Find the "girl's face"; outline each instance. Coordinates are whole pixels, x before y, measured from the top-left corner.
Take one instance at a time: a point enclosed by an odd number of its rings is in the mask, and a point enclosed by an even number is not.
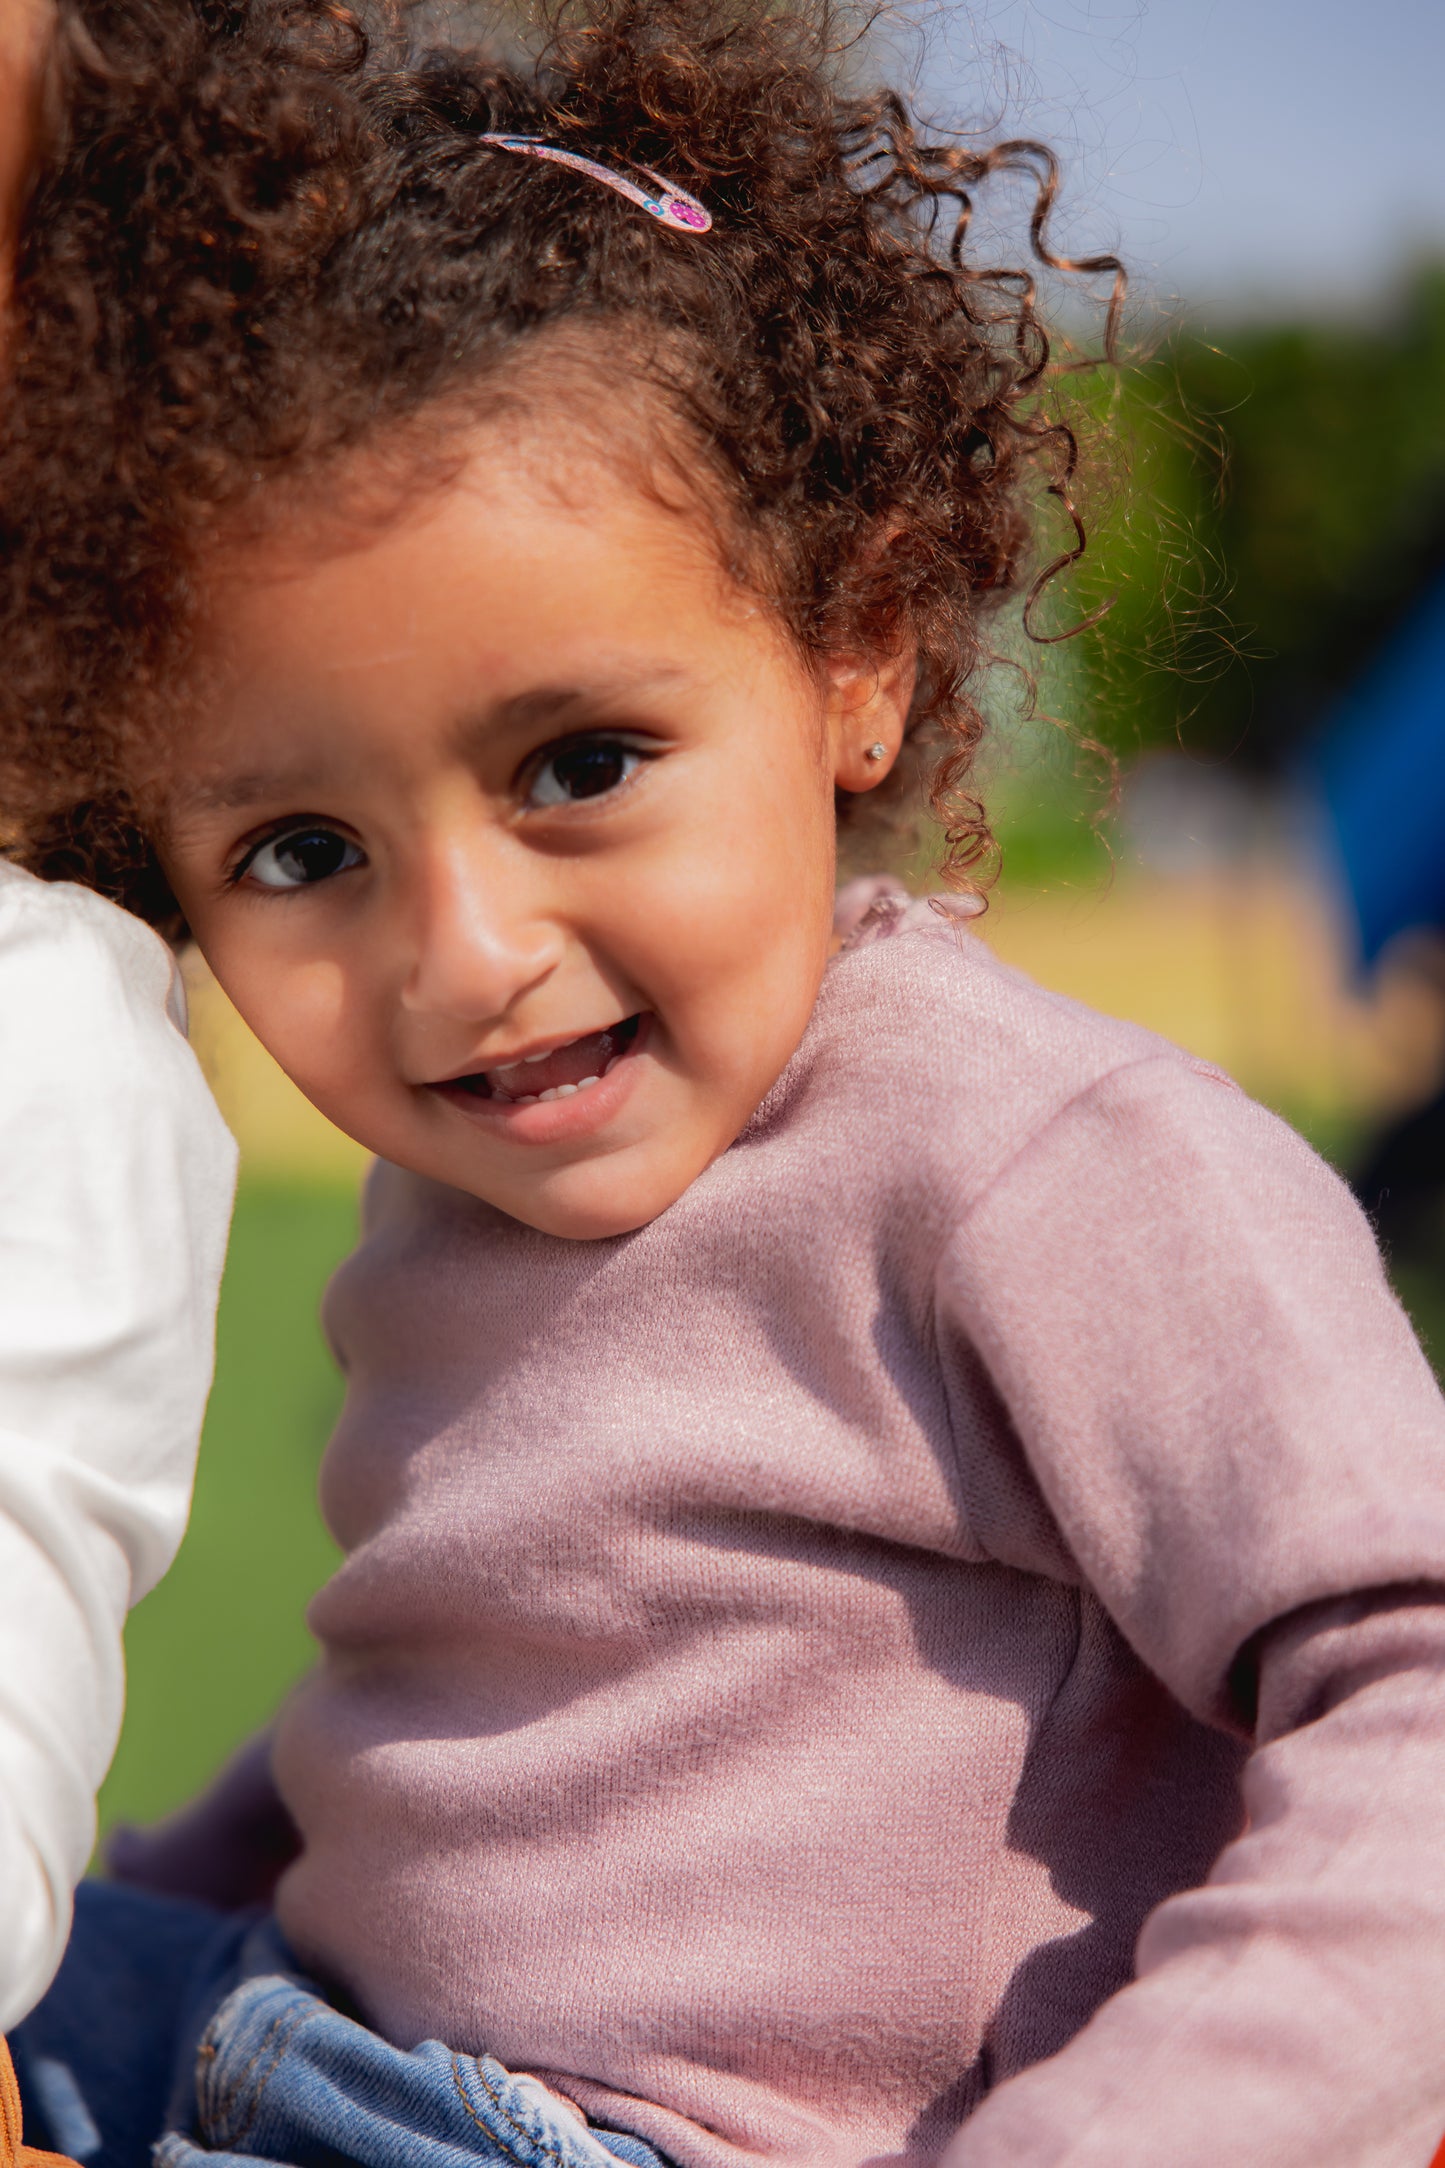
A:
[[[476,433],[460,480],[380,530],[325,537],[314,515],[229,561],[218,594],[204,703],[168,767],[160,834],[162,862],[203,953],[241,1015],[304,1092],[336,1124],[381,1156],[466,1191],[549,1233],[576,1238],[616,1235],[654,1219],[731,1143],[800,1043],[829,953],[834,866],[834,787],[869,788],[897,754],[909,690],[906,670],[811,673],[766,610],[728,580],[703,525],[666,508],[551,431],[548,464],[520,457],[496,430]]]

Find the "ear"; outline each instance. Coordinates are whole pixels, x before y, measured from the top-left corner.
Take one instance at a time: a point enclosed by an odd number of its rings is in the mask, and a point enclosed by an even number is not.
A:
[[[829,743],[835,786],[855,794],[871,790],[889,774],[899,755],[915,689],[917,656],[911,643],[894,655],[866,658],[839,658],[824,665]]]

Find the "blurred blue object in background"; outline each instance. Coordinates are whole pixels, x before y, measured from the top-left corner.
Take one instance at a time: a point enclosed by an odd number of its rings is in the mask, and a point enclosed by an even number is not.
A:
[[[1427,592],[1336,711],[1314,757],[1346,892],[1353,909],[1362,963],[1370,966],[1396,934],[1413,929],[1445,929],[1445,581],[1443,577]]]

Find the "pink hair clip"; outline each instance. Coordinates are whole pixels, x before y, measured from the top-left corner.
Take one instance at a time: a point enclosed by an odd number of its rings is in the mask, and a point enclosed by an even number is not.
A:
[[[647,190],[635,181],[583,155],[539,139],[521,135],[485,134],[478,139],[484,144],[563,165],[584,174],[630,199],[666,226],[697,235],[710,231],[713,223],[710,213],[699,200],[648,168],[640,168],[657,186],[657,193]]]

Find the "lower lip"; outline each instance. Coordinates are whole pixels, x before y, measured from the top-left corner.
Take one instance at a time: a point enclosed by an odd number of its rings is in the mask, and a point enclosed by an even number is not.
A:
[[[427,1087],[476,1126],[508,1142],[528,1146],[544,1146],[580,1141],[596,1133],[614,1117],[634,1088],[639,1058],[650,1037],[652,1017],[645,1014],[630,1048],[614,1059],[597,1083],[564,1098],[523,1104],[478,1096],[457,1085],[443,1083]]]

